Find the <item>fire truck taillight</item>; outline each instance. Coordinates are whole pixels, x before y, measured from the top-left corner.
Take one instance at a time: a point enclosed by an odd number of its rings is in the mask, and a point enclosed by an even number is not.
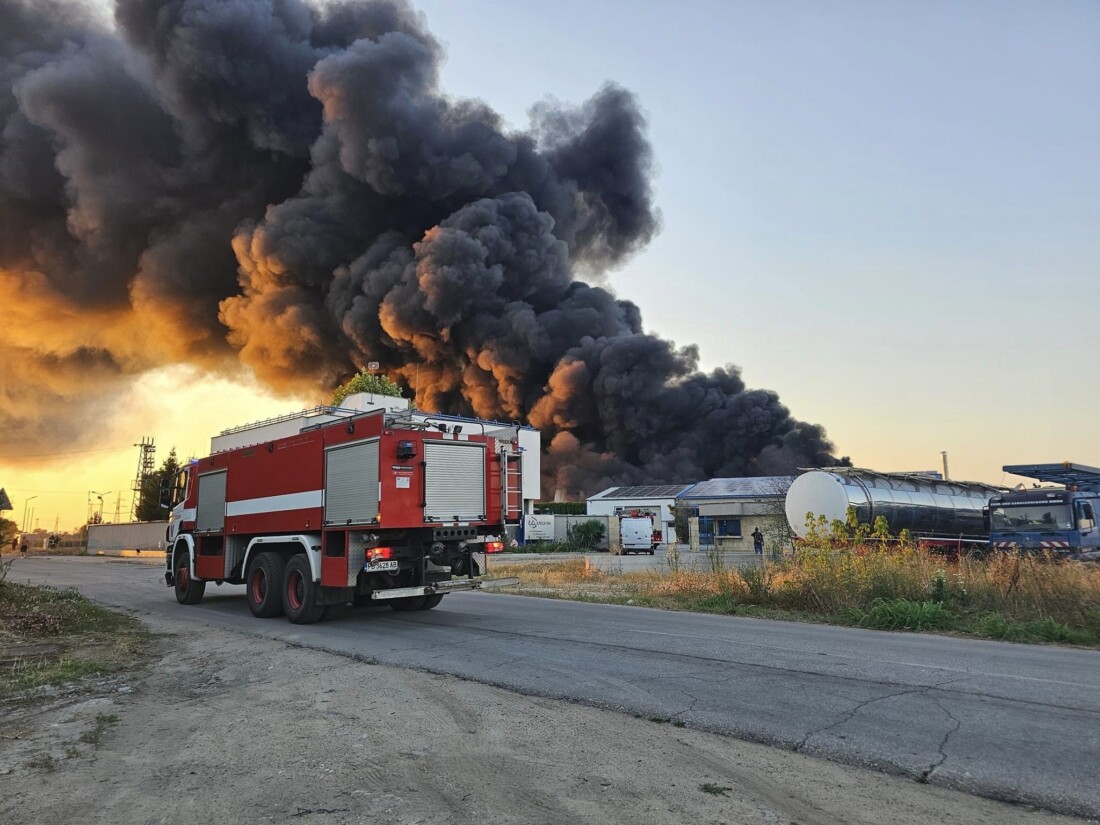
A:
[[[387,560],[393,558],[394,552],[392,547],[375,547],[368,550],[368,556],[371,561],[382,559]]]
[[[499,553],[504,551],[504,543],[501,541],[487,541],[485,544],[485,553]]]

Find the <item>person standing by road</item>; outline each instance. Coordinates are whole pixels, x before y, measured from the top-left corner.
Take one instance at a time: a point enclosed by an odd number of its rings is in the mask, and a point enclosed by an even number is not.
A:
[[[25,559],[27,558],[28,548],[28,544],[25,536],[23,536],[19,549],[20,549],[21,558]]]
[[[752,535],[754,546],[754,552],[759,555],[763,554],[764,537],[758,526],[756,527],[751,535]]]

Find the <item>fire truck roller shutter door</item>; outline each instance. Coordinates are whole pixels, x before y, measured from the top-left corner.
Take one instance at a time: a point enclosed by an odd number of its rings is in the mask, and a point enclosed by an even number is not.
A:
[[[198,500],[195,530],[200,531],[223,531],[225,522],[226,470],[200,475],[198,481]]]
[[[424,441],[425,475],[425,517],[441,521],[471,521],[482,520],[486,517],[485,500],[485,472],[486,458],[484,445],[478,443],[443,441]]]
[[[379,439],[367,440],[326,450],[325,523],[329,525],[342,525],[368,522],[378,515],[379,497]]]

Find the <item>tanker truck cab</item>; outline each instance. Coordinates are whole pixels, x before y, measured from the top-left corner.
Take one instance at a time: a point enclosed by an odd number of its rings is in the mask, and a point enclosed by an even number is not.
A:
[[[1065,486],[1061,489],[1047,487],[1006,493],[992,497],[990,503],[990,547],[995,550],[1038,552],[1050,552],[1063,555],[1091,552],[1100,549],[1100,531],[1097,524],[1097,512],[1100,508],[1100,470],[1067,462],[1063,464],[1037,465],[1006,465],[1003,471],[1048,482],[1062,482]]]

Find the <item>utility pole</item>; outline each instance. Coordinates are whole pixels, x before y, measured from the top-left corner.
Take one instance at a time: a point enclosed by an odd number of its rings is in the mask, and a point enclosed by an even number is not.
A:
[[[24,512],[21,532],[24,533],[27,531],[28,517],[28,506],[31,500],[37,498],[37,496],[32,496],[25,500]],[[32,515],[33,517],[33,510]]]

